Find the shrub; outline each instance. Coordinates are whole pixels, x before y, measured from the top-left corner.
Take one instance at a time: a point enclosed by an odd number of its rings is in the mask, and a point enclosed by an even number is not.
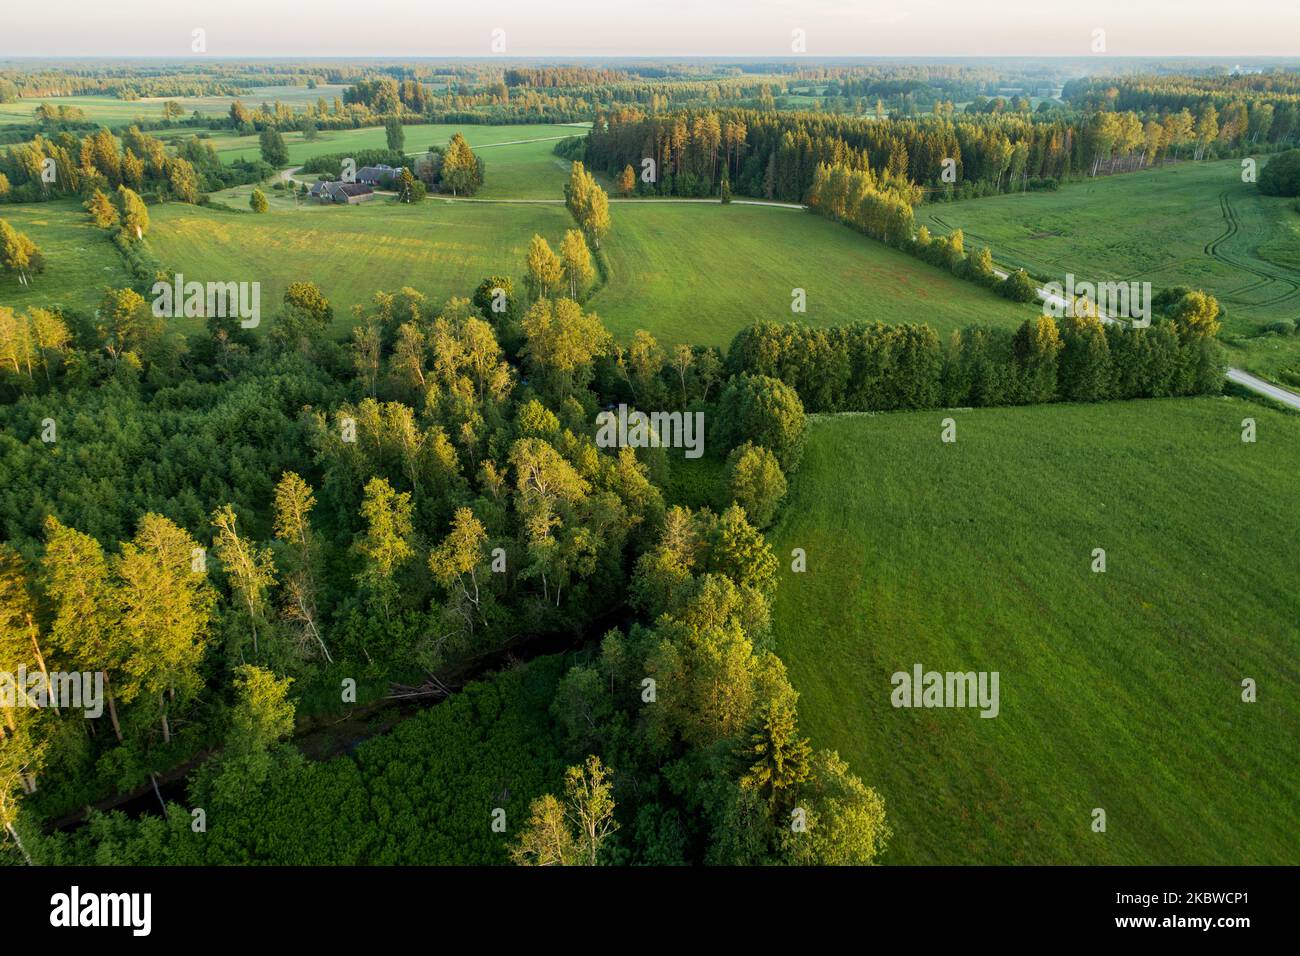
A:
[[[1300,149],[1292,149],[1274,156],[1260,173],[1257,184],[1259,190],[1263,195],[1292,197],[1300,195]]]
[[[1003,296],[1013,301],[1025,303],[1033,302],[1038,299],[1037,287],[1026,271],[1022,268],[1009,275],[997,285],[997,289]]]

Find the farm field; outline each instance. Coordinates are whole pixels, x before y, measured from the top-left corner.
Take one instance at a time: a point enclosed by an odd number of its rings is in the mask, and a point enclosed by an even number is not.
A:
[[[1293,753],[1300,722],[1300,605],[1294,550],[1300,527],[1294,502],[1300,459],[1300,418],[1229,397],[1100,404],[817,418],[772,542],[778,556],[806,548],[808,572],[783,574],[773,613],[778,650],[800,695],[801,730],[819,747],[835,747],[884,796],[896,836],[883,862],[1019,864],[1294,864],[1300,861],[1300,776]],[[918,663],[926,670],[1000,672],[1000,713],[994,720],[960,709],[894,709],[890,675]],[[940,421],[955,414],[958,442],[940,443]],[[1262,689],[1255,705],[1240,700],[1244,676]],[[1240,441],[1245,416],[1258,421],[1258,443]],[[1092,810],[1107,811],[1107,832],[1091,832]],[[1092,573],[1093,548],[1106,549],[1107,571]]]
[[[460,131],[473,148],[521,140],[532,140],[555,137],[553,141],[539,145],[549,151],[560,138],[581,134],[581,127],[552,124],[536,124],[509,126],[422,124],[405,126],[405,148],[409,154],[422,153],[430,145],[445,146],[455,132]],[[315,156],[344,152],[349,150],[386,149],[386,133],[382,126],[343,130],[320,130],[314,141],[305,141],[300,132],[288,131],[283,136],[292,164],[298,165]],[[240,136],[228,131],[212,131],[210,139],[223,162],[230,163],[240,159],[255,159],[260,157],[259,135]],[[165,138],[193,135],[194,130],[180,129],[157,134]],[[484,163],[490,162],[490,153],[484,153]]]
[[[111,96],[87,95],[22,98],[16,102],[0,104],[0,125],[30,122],[37,106],[46,103],[54,106],[65,105],[83,109],[89,120],[111,126],[127,125],[139,118],[154,120],[161,119],[163,103],[171,99],[180,104],[188,117],[196,110],[205,115],[221,115],[227,113],[236,99],[250,106],[278,101],[296,108],[302,108],[322,97],[330,104],[335,96],[341,97],[345,85],[322,84],[315,88],[288,86],[268,86],[252,88],[239,96],[165,97],[147,97],[132,101],[121,100]]]
[[[46,271],[33,278],[31,285],[24,287],[12,276],[0,273],[0,305],[21,309],[31,305],[45,307],[62,306],[82,310],[96,308],[106,286],[120,287],[129,284],[130,280],[119,253],[106,234],[92,226],[80,204],[70,199],[38,204],[13,204],[0,207],[0,216],[19,231],[28,235],[45,253]]]
[[[1117,175],[1063,187],[1060,191],[1017,194],[925,206],[918,210],[918,221],[943,234],[957,227],[965,231],[968,248],[988,244],[997,262],[1057,280],[1072,271],[1080,281],[1150,281],[1156,290],[1182,284],[1211,291],[1226,309],[1225,333],[1252,334],[1269,321],[1300,317],[1300,219],[1293,200],[1260,196],[1255,185],[1242,182],[1239,160],[1219,162],[1184,163],[1162,169]]]
[[[547,138],[532,142],[498,144],[474,144],[485,165],[485,183],[474,196],[481,199],[562,199],[570,170],[570,161],[554,154],[554,147],[558,141]],[[557,134],[549,132],[540,134],[549,137]],[[574,135],[583,131],[575,130],[566,135]],[[467,140],[471,132],[467,130]]]
[[[496,273],[520,275],[528,243],[535,232],[557,242],[572,220],[560,205],[469,204],[432,199],[415,206],[402,206],[382,198],[356,207],[306,205],[294,209],[291,201],[271,190],[272,212],[259,216],[173,203],[152,207],[151,245],[166,267],[196,281],[241,279],[262,281],[264,312],[275,311],[289,282],[307,279],[318,283],[335,308],[337,334],[346,334],[353,324],[349,309],[356,304],[368,305],[376,291],[394,291],[408,285],[440,301],[454,295],[468,297],[485,276]]]
[[[801,286],[808,293],[808,323],[829,325],[856,320],[928,321],[942,332],[976,321],[1018,325],[1030,311],[835,225],[796,210],[736,205],[626,202],[612,206],[614,231],[605,242],[612,265],[612,279],[588,301],[610,330],[623,338],[644,327],[665,343],[685,342],[725,346],[739,329],[758,318],[789,319],[790,289]],[[303,279],[317,282],[336,308],[340,332],[347,332],[350,305],[369,302],[374,292],[410,285],[437,298],[469,294],[484,276],[503,272],[521,282],[527,243],[536,232],[556,246],[573,221],[562,204],[458,202],[432,198],[417,207],[403,207],[382,198],[358,207],[302,205],[270,189],[271,213],[261,216],[171,204],[153,207],[150,242],[166,267],[198,280],[233,276],[262,277],[264,302],[277,301],[288,282]],[[215,197],[242,210],[251,187],[238,187]]]
[[[649,328],[661,341],[726,346],[737,331],[756,320],[791,321],[827,326],[855,321],[928,322],[942,334],[974,322],[1016,326],[1032,314],[1031,307],[1011,302],[834,223],[794,209],[747,205],[631,201],[611,203],[612,231],[605,244],[613,275],[590,302],[612,333],[628,337],[636,328]],[[791,313],[792,292],[796,287],[806,290],[807,314]]]
[[[14,102],[0,104],[0,126],[33,122],[35,109],[42,104],[71,106],[83,110],[88,120],[114,127],[127,125],[139,118],[162,120],[162,100],[152,101],[147,100],[125,101],[110,96],[82,96],[22,98]]]

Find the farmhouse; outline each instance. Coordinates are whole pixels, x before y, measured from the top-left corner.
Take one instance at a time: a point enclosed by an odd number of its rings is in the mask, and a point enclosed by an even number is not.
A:
[[[374,191],[370,186],[358,183],[324,182],[318,182],[310,188],[310,196],[322,203],[337,203],[356,204],[370,200],[374,198]]]
[[[374,187],[379,185],[386,179],[393,179],[399,174],[399,170],[384,164],[373,166],[365,166],[356,172],[356,182]]]

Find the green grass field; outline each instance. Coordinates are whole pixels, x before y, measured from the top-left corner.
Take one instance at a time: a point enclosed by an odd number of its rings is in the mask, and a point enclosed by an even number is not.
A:
[[[1156,289],[1179,285],[1204,288],[1217,296],[1227,310],[1227,329],[1243,333],[1271,320],[1300,316],[1300,219],[1291,200],[1261,196],[1254,185],[1242,182],[1239,160],[1207,163],[1185,163],[1167,168],[1106,177],[1048,192],[1017,194],[922,207],[917,219],[940,232],[962,227],[970,247],[988,243],[997,261],[1057,279],[1072,271],[1079,280],[1150,281]]]
[[[886,863],[1300,864],[1300,775],[1294,753],[1300,730],[1300,592],[1295,553],[1300,525],[1295,499],[1300,463],[1300,417],[1229,398],[830,417],[813,422],[805,458],[771,539],[785,566],[774,610],[777,647],[801,696],[802,729],[820,747],[835,747],[885,798],[895,834]],[[999,671],[1001,714],[984,720],[973,710],[892,708],[890,676],[919,662],[929,671]],[[807,549],[807,573],[788,573],[788,557],[794,547]],[[1259,685],[1258,703],[1242,703],[1240,681],[1249,676]],[[957,443],[940,443],[941,418],[957,419]],[[1258,421],[1258,443],[1240,441],[1245,416]],[[1106,549],[1107,572],[1092,573],[1092,550]],[[1093,808],[1107,812],[1107,832],[1091,832]]]
[[[1233,363],[1273,378],[1287,369],[1300,380],[1300,339],[1259,334],[1262,327],[1273,321],[1300,319],[1300,218],[1294,200],[1261,196],[1254,184],[1242,183],[1240,160],[1185,164],[1111,177],[1066,186],[1057,192],[1026,193],[927,206],[918,210],[918,222],[941,234],[962,227],[969,249],[988,244],[997,262],[1060,280],[1071,271],[1078,281],[1150,281],[1155,290],[1183,284],[1213,292],[1226,310],[1223,333],[1233,346]]]
[[[272,210],[263,216],[174,204],[152,207],[151,245],[167,269],[182,272],[188,280],[261,281],[264,315],[275,311],[289,282],[301,280],[318,282],[335,309],[337,333],[345,334],[354,323],[349,310],[353,304],[368,305],[376,291],[394,291],[408,285],[440,301],[452,296],[469,296],[485,276],[496,273],[520,275],[529,240],[538,232],[557,242],[572,220],[563,206],[456,203],[431,199],[417,206],[401,206],[383,197],[359,206],[293,206],[291,201],[271,190]]]
[[[152,97],[126,101],[107,96],[80,95],[64,97],[23,98],[13,103],[0,104],[0,125],[31,122],[36,107],[43,103],[81,108],[89,120],[111,126],[127,125],[138,119],[158,120],[163,118],[162,107],[168,98]],[[324,84],[315,89],[287,86],[268,86],[252,88],[239,97],[223,96],[181,97],[172,98],[183,108],[187,117],[196,110],[205,115],[222,115],[228,113],[232,103],[238,99],[251,108],[278,101],[299,109],[323,96],[329,105],[335,96],[341,97],[345,86]]]
[[[614,231],[606,242],[612,265],[612,279],[588,303],[620,337],[646,327],[663,342],[726,345],[740,328],[758,318],[790,320],[790,289],[801,286],[808,294],[807,322],[828,325],[854,320],[929,321],[942,331],[976,321],[1018,325],[1030,311],[833,224],[798,211],[781,208],[658,203],[614,203]],[[437,298],[470,294],[485,275],[503,272],[521,281],[527,244],[536,232],[556,247],[573,220],[562,205],[452,202],[432,198],[416,207],[402,207],[383,197],[357,207],[294,205],[293,198],[269,189],[273,210],[264,216],[169,204],[152,208],[151,245],[167,267],[197,280],[261,280],[265,302],[277,301],[288,281],[315,280],[334,304],[342,332],[350,326],[349,306],[369,302],[374,292],[410,285]],[[214,197],[242,211],[252,187],[240,187]]]
[[[590,302],[612,332],[626,336],[639,327],[652,331],[661,341],[726,346],[737,331],[755,320],[799,321],[826,327],[854,321],[928,322],[942,333],[974,322],[1014,326],[1033,314],[1029,306],[1015,304],[841,226],[798,210],[762,206],[640,202],[611,204],[612,231],[605,244],[612,270],[610,281]],[[791,312],[792,289],[806,290],[807,314]]]
[[[430,145],[445,146],[455,132],[460,131],[473,148],[523,140],[552,139],[539,145],[554,159],[550,151],[560,138],[581,134],[583,128],[556,124],[536,124],[509,126],[424,124],[405,126],[405,152],[421,153]],[[298,165],[315,156],[388,147],[384,127],[367,127],[359,129],[318,131],[316,140],[305,141],[301,133],[291,131],[283,134],[292,165]],[[229,130],[211,132],[210,140],[223,162],[230,163],[239,159],[257,159],[260,155],[259,135],[240,136]],[[196,131],[189,129],[158,132],[162,138],[188,137]],[[492,154],[499,150],[493,149],[484,153],[484,164],[493,162]],[[489,166],[489,178],[493,169]]]
[[[551,139],[556,133],[550,132],[539,134],[544,137],[533,142],[509,143],[498,145],[478,144],[477,149],[485,164],[485,182],[475,197],[485,199],[562,199],[571,167],[570,162],[554,154],[554,150],[557,140]],[[577,130],[557,135],[573,135],[583,131]]]
[[[47,263],[45,272],[34,277],[30,286],[25,287],[8,274],[0,274],[0,305],[21,309],[31,305],[46,307],[59,305],[77,309],[94,309],[107,286],[121,287],[130,283],[120,255],[106,234],[92,226],[80,204],[70,200],[56,202],[0,206],[0,216],[19,231],[28,235],[44,252]]]

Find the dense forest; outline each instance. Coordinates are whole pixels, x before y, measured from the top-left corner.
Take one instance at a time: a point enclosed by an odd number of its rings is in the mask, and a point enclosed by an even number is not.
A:
[[[135,289],[109,290],[95,315],[34,309],[4,318],[4,545],[0,589],[0,652],[6,670],[92,672],[104,680],[108,724],[44,707],[7,710],[0,805],[15,848],[42,860],[395,859],[363,834],[313,850],[272,828],[247,845],[252,820],[265,827],[267,794],[321,795],[358,769],[349,757],[308,767],[287,745],[297,706],[328,714],[399,681],[419,683],[528,636],[564,634],[589,652],[570,666],[538,662],[519,678],[549,695],[555,733],[537,738],[516,694],[482,688],[365,751],[412,746],[420,733],[506,734],[493,760],[516,761],[510,792],[535,801],[514,815],[519,842],[492,841],[486,810],[469,858],[538,862],[558,844],[565,862],[597,860],[870,862],[888,837],[881,801],[831,753],[813,753],[798,730],[796,697],[775,654],[768,613],[778,562],[755,523],[770,521],[787,473],[797,468],[805,416],[796,392],[771,378],[740,376],[723,383],[720,355],[706,348],[663,348],[644,332],[623,349],[578,302],[560,296],[575,257],[566,249],[557,282],[550,262],[529,258],[526,298],[504,277],[488,277],[472,298],[433,304],[411,290],[377,294],[347,344],[327,337],[333,308],[310,283],[293,283],[264,339],[221,319],[195,340],[170,332]],[[715,507],[681,504],[666,489],[686,462],[663,447],[602,449],[593,440],[597,410],[612,401],[707,414],[711,457],[733,487]],[[195,758],[185,806],[204,809],[214,840],[197,839],[188,809],[136,822],[114,815],[50,840],[38,825]],[[554,809],[576,792],[607,794],[610,843],[545,835],[566,825]],[[570,200],[576,219],[595,238],[606,227],[579,167]],[[296,833],[305,820],[286,803],[282,821]]]
[[[788,201],[804,201],[819,165],[842,165],[855,170],[870,170],[921,186],[912,203],[924,195],[931,200],[1054,187],[1069,179],[1134,169],[1181,158],[1205,159],[1238,154],[1244,148],[1285,147],[1300,136],[1294,104],[1277,113],[1268,105],[1230,107],[1222,117],[1208,102],[1195,115],[1185,108],[1145,117],[1135,112],[958,114],[912,119],[853,118],[841,115],[724,109],[653,116],[632,109],[599,116],[587,142],[586,163],[615,177],[630,166],[637,175],[638,192],[687,196],[717,195],[725,179],[736,193]],[[647,158],[655,163],[651,182],[640,175]]]

